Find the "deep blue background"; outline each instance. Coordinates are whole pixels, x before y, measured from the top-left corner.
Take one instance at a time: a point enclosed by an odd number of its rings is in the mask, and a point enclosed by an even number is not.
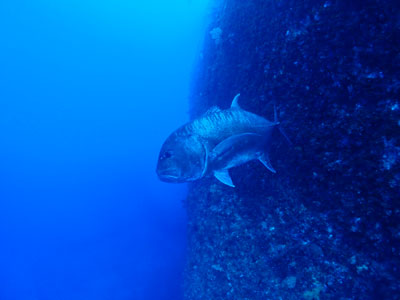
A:
[[[192,67],[201,43],[206,2],[200,0],[146,1],[39,0],[35,1],[5,0],[0,2],[0,286],[0,299],[179,299],[185,248],[185,215],[181,203],[185,195],[185,186],[160,183],[154,173],[159,149],[167,134],[186,120],[187,105],[186,100]]]

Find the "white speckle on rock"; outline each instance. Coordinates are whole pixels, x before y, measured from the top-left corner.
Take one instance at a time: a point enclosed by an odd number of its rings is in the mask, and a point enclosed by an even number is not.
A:
[[[399,162],[400,154],[400,147],[394,145],[394,140],[390,140],[388,141],[385,136],[384,139],[384,152],[382,156],[382,161],[383,167],[386,171],[391,169],[393,165],[397,164]]]
[[[351,257],[350,260],[350,264],[354,265],[355,263],[356,265],[356,256],[355,255]]]
[[[217,27],[213,28],[210,32],[211,37],[215,42],[217,46],[220,43],[221,39],[222,32],[223,32],[221,28],[220,27]]]
[[[365,265],[357,266],[356,269],[357,269],[357,273],[362,273],[360,272],[367,271],[369,269],[367,265],[363,264]]]
[[[212,264],[212,268],[215,270],[222,272],[223,271],[222,267],[218,264],[214,264],[213,266]]]
[[[282,283],[284,283],[282,284],[288,287],[286,288],[292,289],[296,286],[297,278],[294,276],[289,276],[285,278]]]

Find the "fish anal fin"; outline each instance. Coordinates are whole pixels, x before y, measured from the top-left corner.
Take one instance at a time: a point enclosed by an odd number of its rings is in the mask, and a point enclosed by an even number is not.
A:
[[[240,93],[238,93],[234,98],[231,105],[231,108],[234,108],[241,109],[241,108],[238,103],[238,98],[239,100]]]
[[[227,169],[222,169],[224,170],[218,170],[214,171],[214,175],[218,180],[224,184],[229,186],[231,187],[235,187],[235,185],[234,185]]]
[[[260,158],[258,158],[261,163],[269,170],[273,173],[276,173],[276,170],[272,167],[268,154],[264,153],[263,153],[258,157]]]

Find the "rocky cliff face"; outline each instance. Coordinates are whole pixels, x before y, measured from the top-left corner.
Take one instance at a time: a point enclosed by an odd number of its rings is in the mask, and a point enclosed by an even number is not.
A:
[[[186,204],[189,218],[187,261],[185,279],[185,296],[187,300],[252,299],[400,299],[400,10],[395,1],[366,1],[225,0],[214,13],[194,82],[191,103],[192,117],[196,117],[213,105],[227,108],[236,93],[241,92],[240,106],[269,119],[273,119],[273,102],[278,106],[282,123],[294,145],[288,146],[278,132],[271,147],[271,161],[278,174],[271,173],[258,162],[251,162],[230,171],[236,185],[234,189],[223,185],[212,177],[192,184]]]

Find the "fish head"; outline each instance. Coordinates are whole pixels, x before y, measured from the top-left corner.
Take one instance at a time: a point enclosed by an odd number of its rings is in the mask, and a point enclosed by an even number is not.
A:
[[[206,167],[207,156],[207,152],[205,147],[201,141],[196,136],[190,135],[183,136],[178,134],[175,132],[167,138],[162,147],[159,156],[156,172],[160,180],[168,182],[183,182],[192,181],[200,178],[204,175],[204,171]]]

